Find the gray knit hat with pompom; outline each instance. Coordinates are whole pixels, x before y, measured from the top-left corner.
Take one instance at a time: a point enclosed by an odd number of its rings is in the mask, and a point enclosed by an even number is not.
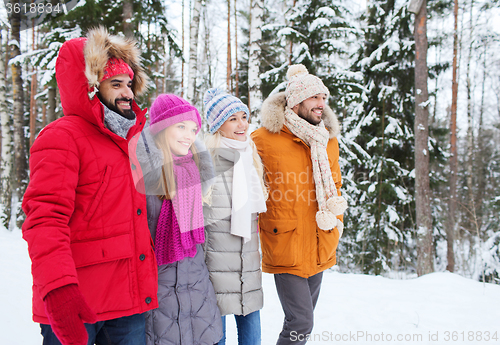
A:
[[[229,117],[238,112],[243,111],[250,117],[249,109],[241,100],[234,96],[226,93],[221,90],[216,88],[207,90],[204,96],[205,113],[207,121],[209,125],[209,131],[212,135],[220,128]]]

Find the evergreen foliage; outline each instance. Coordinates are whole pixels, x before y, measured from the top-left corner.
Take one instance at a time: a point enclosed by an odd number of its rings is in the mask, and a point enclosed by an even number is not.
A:
[[[136,40],[139,42],[142,53],[144,67],[151,80],[149,92],[137,100],[141,106],[146,107],[150,105],[155,94],[162,91],[160,86],[165,78],[164,71],[164,65],[168,62],[170,57],[181,57],[181,50],[175,40],[176,31],[170,25],[165,15],[166,10],[162,1],[158,0],[131,0],[133,12],[129,23],[132,27],[132,31]],[[123,35],[124,29],[123,10],[124,0],[118,0],[106,1],[102,0],[88,0],[83,2],[81,6],[77,6],[71,11],[48,22],[46,26],[40,29],[49,32],[44,41],[46,46],[57,51],[59,47],[54,42],[61,43],[68,39],[83,35],[90,29],[101,25],[107,28],[111,34]],[[55,83],[55,79],[51,82]]]
[[[350,14],[343,1],[333,0],[312,0],[308,1],[297,1],[294,7],[288,8],[284,14],[277,12],[265,11],[265,25],[263,29],[263,40],[267,46],[273,41],[274,48],[269,50],[263,49],[266,53],[263,57],[264,63],[274,67],[264,73],[263,84],[263,96],[267,98],[269,88],[276,91],[283,89],[285,85],[282,81],[286,80],[286,72],[289,64],[304,64],[309,72],[321,78],[332,93],[333,99],[337,98],[337,90],[343,76],[342,72],[346,66],[344,62],[348,56],[348,47],[352,40],[355,30],[348,19]],[[275,47],[280,47],[279,51]],[[290,50],[290,41],[292,45]]]
[[[406,10],[406,6],[398,6],[394,0],[370,1],[366,18],[361,18],[367,23],[362,28],[364,39],[357,56],[353,69],[363,75],[362,85],[358,88],[360,103],[344,121],[346,144],[353,155],[348,158],[348,176],[353,178],[346,193],[351,193],[351,206],[346,221],[349,225],[349,232],[344,235],[348,238],[346,248],[352,255],[350,264],[356,264],[364,273],[379,274],[385,271],[402,269],[413,271],[414,267],[408,267],[407,262],[415,262],[414,205],[414,153],[413,133],[414,119],[414,47],[413,36],[410,26],[410,14]]]

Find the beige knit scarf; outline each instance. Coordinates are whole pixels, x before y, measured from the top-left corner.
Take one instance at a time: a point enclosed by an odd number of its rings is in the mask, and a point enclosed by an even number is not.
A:
[[[329,140],[329,133],[322,120],[318,125],[313,125],[300,117],[287,106],[285,107],[285,124],[290,131],[296,136],[301,139],[310,147],[314,182],[315,180],[316,194],[319,209],[316,215],[316,221],[319,228],[323,230],[330,230],[336,227],[341,237],[343,230],[343,223],[335,216],[343,214],[347,207],[347,202],[342,196],[338,196],[337,190],[332,175],[330,167],[326,148]]]

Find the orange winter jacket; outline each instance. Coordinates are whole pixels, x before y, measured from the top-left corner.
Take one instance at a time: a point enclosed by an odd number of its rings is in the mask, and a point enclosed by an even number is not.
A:
[[[307,278],[332,267],[336,262],[336,250],[339,240],[339,231],[335,228],[325,232],[317,227],[315,217],[318,210],[311,160],[310,147],[290,131],[284,124],[284,109],[286,102],[284,93],[279,93],[267,99],[263,104],[261,115],[263,127],[253,132],[252,137],[264,164],[266,181],[269,188],[269,197],[267,201],[267,212],[260,215],[259,220],[263,271],[269,273],[287,273]],[[331,109],[327,107],[323,113],[323,120],[330,133],[330,140],[327,147],[328,155],[333,178],[340,196],[341,176],[339,164],[339,148],[336,136],[339,132],[338,120]],[[342,221],[342,216],[337,216]]]

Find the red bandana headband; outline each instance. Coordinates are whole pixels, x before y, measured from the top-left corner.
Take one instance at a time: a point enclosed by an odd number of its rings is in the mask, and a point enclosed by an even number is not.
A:
[[[134,73],[131,67],[121,59],[119,59],[115,57],[111,57],[108,61],[104,70],[104,73],[101,81],[99,82],[102,82],[116,75],[123,74],[128,74],[131,80],[134,76]]]

